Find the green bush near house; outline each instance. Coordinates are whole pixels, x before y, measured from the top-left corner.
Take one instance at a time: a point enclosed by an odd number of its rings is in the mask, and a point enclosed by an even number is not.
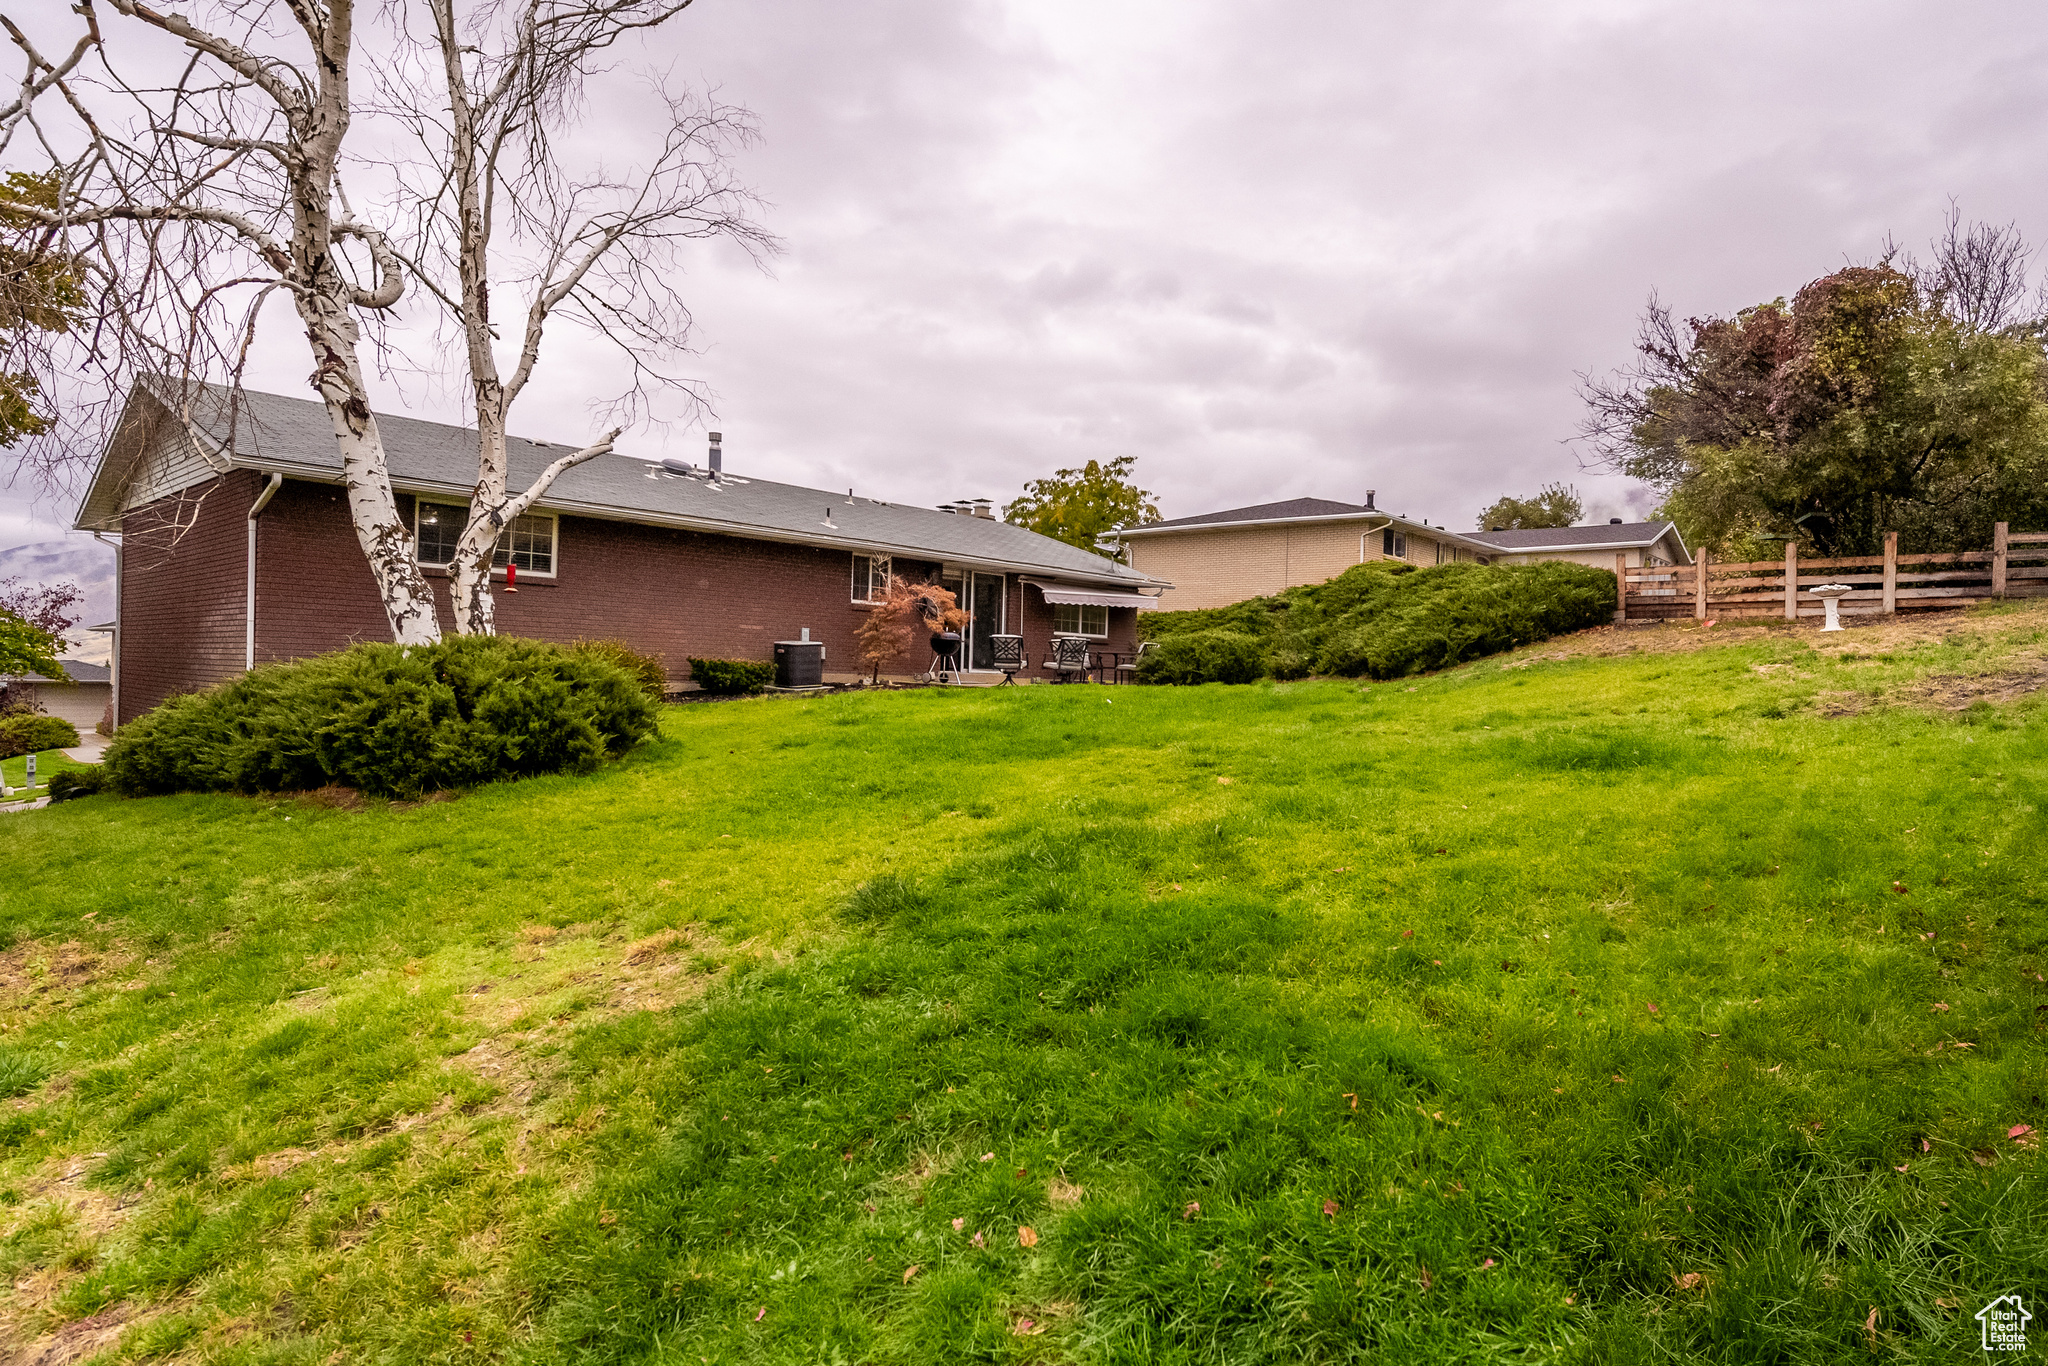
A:
[[[1219,628],[1170,636],[1142,654],[1136,676],[1142,683],[1186,685],[1214,682],[1238,684],[1254,682],[1267,672],[1267,646],[1259,637],[1242,631]]]
[[[667,669],[662,657],[637,651],[623,641],[611,638],[574,641],[570,648],[579,654],[616,665],[634,677],[651,703],[659,704],[665,701],[668,691]]]
[[[73,723],[62,718],[29,711],[17,711],[0,715],[0,759],[55,749],[74,747],[80,744],[80,737]]]
[[[272,792],[342,785],[377,796],[412,797],[423,792],[557,772],[588,772],[652,734],[656,716],[638,675],[589,651],[518,638],[462,636],[429,646],[365,645],[291,664],[267,665],[205,692],[174,698],[121,731],[106,755],[107,784],[127,797],[186,791]]]
[[[689,657],[688,662],[692,676],[706,692],[724,696],[757,695],[774,682],[776,671],[773,662]]]
[[[1138,673],[1147,682],[1250,681],[1219,678],[1190,663],[1214,655],[1220,644],[1172,648],[1177,640],[1247,638],[1258,641],[1262,665],[1251,677],[1295,678],[1311,673],[1392,678],[1439,669],[1603,622],[1614,610],[1614,578],[1608,571],[1560,561],[1524,566],[1443,565],[1427,569],[1383,561],[1357,566],[1329,581],[1213,609],[1157,613],[1141,619],[1140,632],[1158,644]]]

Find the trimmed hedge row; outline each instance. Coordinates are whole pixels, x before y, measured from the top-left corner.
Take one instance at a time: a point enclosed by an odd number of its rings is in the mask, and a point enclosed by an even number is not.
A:
[[[459,636],[429,646],[365,645],[291,664],[265,665],[205,692],[177,697],[122,729],[104,758],[108,787],[128,797],[186,791],[272,792],[343,785],[388,798],[554,772],[587,772],[633,746],[655,730],[655,711],[639,676],[595,650],[506,637]]]
[[[1158,613],[1141,617],[1141,631],[1157,643],[1139,664],[1139,681],[1163,683],[1240,682],[1269,674],[1282,679],[1317,674],[1393,678],[1438,669],[1609,620],[1615,608],[1615,580],[1609,571],[1561,561],[1522,566],[1444,565],[1426,569],[1382,561],[1356,566],[1325,583],[1213,609]]]

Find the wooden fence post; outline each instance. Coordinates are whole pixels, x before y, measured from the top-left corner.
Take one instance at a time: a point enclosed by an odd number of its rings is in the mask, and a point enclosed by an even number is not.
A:
[[[1798,605],[1798,542],[1787,539],[1785,551],[1785,618],[1789,621],[1796,621]]]
[[[2007,590],[2007,573],[2009,553],[2009,524],[2001,521],[1994,525],[1991,578],[1991,593],[1994,598],[2004,598]]]
[[[1618,624],[1627,621],[1626,600],[1628,591],[1626,553],[1617,553],[1615,557],[1615,573],[1617,581],[1617,608],[1615,620]]]
[[[1705,620],[1708,606],[1707,586],[1710,563],[1710,556],[1708,551],[1702,547],[1695,559],[1695,616],[1697,620]]]
[[[1892,531],[1885,534],[1883,557],[1882,611],[1886,614],[1894,614],[1897,610],[1898,572],[1898,532]]]

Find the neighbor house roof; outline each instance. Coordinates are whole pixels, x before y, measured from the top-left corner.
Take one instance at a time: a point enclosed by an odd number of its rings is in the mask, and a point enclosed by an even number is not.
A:
[[[1159,588],[1166,583],[1083,549],[998,520],[887,502],[727,473],[719,482],[664,472],[658,453],[598,457],[559,476],[536,510],[877,554],[897,554],[984,569],[1029,572],[1085,582]],[[244,468],[320,482],[341,483],[342,464],[326,409],[316,401],[250,391],[241,395],[239,416],[231,424],[224,390],[209,385],[194,404],[196,435],[213,471]],[[476,479],[477,437],[472,429],[380,413],[377,417],[393,487],[404,492],[466,501]],[[111,440],[74,524],[81,529],[118,529],[130,470],[116,467]],[[551,462],[578,447],[516,437],[508,439],[511,486],[525,487]],[[140,420],[133,398],[123,421]]]
[[[1470,538],[1504,551],[1587,551],[1641,549],[1653,546],[1668,534],[1673,538],[1686,561],[1690,562],[1690,555],[1673,522],[1657,521],[1518,530],[1503,530],[1470,533]]]
[[[1486,554],[1494,548],[1480,544],[1472,536],[1403,515],[1386,512],[1375,507],[1304,497],[1122,528],[1103,539],[1142,537],[1182,531],[1197,531],[1250,526],[1330,522],[1372,519],[1372,530],[1386,525],[1423,531],[1434,539],[1463,542]]]
[[[86,663],[78,661],[61,661],[72,683],[82,684],[109,683],[112,675],[109,666]],[[40,674],[31,673],[13,676],[17,681],[36,683],[59,683],[59,681]]]

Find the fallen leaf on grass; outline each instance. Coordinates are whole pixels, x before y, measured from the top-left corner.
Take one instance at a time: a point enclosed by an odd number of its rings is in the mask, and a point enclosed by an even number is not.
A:
[[[1327,1218],[1334,1219],[1340,1208],[1339,1203],[1331,1199],[1326,1199],[1322,1205],[1322,1213]]]
[[[1433,1278],[1426,1265],[1421,1268],[1420,1279],[1421,1287],[1425,1292],[1433,1288]]]
[[[906,1286],[921,1269],[921,1265],[913,1264],[906,1268],[901,1279]]]
[[[972,1238],[973,1245],[977,1248],[985,1247],[986,1243],[985,1233],[981,1231],[977,1231]]]
[[[1219,776],[1216,780],[1219,785],[1231,785],[1234,781],[1231,777],[1225,776]]]
[[[1950,1006],[1944,1002],[1936,1002],[1931,1006],[1934,1011],[1946,1013],[1950,1011]]]
[[[1035,1247],[1039,1241],[1039,1237],[1034,1228],[1030,1226],[1019,1226],[1017,1234],[1019,1245],[1026,1248]]]
[[[1903,884],[1895,881],[1893,885],[1893,889],[1896,894],[1903,895],[1908,894],[1909,889]]]
[[[1414,931],[1411,929],[1404,929],[1401,936],[1404,939],[1412,939],[1414,936]]]
[[[993,1152],[988,1152],[980,1156],[979,1161],[983,1163],[991,1162],[995,1156]]]
[[[1678,1289],[1689,1290],[1699,1287],[1703,1280],[1702,1274],[1695,1272],[1689,1272],[1681,1274],[1673,1274],[1673,1280]]]
[[[1037,1335],[1045,1332],[1044,1325],[1030,1318],[1020,1318],[1012,1329],[1013,1334],[1021,1336]]]
[[[1987,1167],[1993,1164],[1996,1158],[1995,1151],[1988,1149],[1978,1149],[1971,1152],[1971,1157],[1974,1162],[1981,1166]]]
[[[757,1323],[765,1319],[766,1312],[766,1308],[762,1307],[757,1313],[753,1321]]]
[[[1878,1310],[1874,1305],[1870,1309],[1863,1326],[1868,1342],[1869,1349],[1874,1352],[1877,1348],[1876,1326],[1878,1318]]]
[[[1494,1268],[1498,1263],[1493,1258],[1486,1258],[1479,1269],[1483,1271]]]
[[[2010,1128],[2007,1135],[2009,1139],[2019,1139],[2033,1132],[2032,1126],[2022,1123],[2014,1125]]]
[[[1909,1164],[1903,1164],[1893,1168],[1897,1172],[1903,1174],[1907,1172],[1909,1168]]]
[[[956,1217],[950,1222],[955,1232],[963,1232],[965,1222],[964,1217]]]
[[[1920,1148],[1923,1153],[1931,1150],[1931,1142],[1924,1137],[1919,1140],[1920,1144]]]
[[[1356,1111],[1359,1107],[1357,1093],[1342,1093],[1342,1098],[1350,1101],[1350,1110]]]
[[[1659,1007],[1653,1002],[1646,1002],[1646,1008],[1649,1014],[1655,1015],[1659,1013]]]

